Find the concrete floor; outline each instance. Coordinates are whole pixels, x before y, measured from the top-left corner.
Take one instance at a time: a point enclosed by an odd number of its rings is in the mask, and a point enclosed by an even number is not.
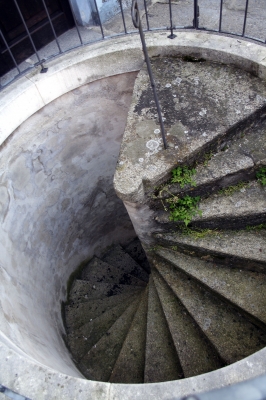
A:
[[[242,34],[245,10],[245,1],[241,0],[224,0],[221,30],[239,35]],[[245,34],[250,37],[259,39],[264,41],[266,37],[266,27],[265,23],[266,13],[266,6],[259,0],[250,0],[247,17]],[[55,41],[51,42],[39,51],[39,55],[40,59],[45,60],[60,54],[60,50],[64,52],[81,45],[79,35],[76,27],[61,35],[58,39],[60,49]],[[200,10],[199,27],[209,30],[219,30],[220,0],[198,0]],[[150,29],[170,26],[169,17],[169,5],[167,0],[156,0],[151,2],[148,8],[149,25]],[[172,0],[173,25],[177,27],[192,26],[193,16],[193,0]],[[124,29],[121,12],[103,24],[104,37],[108,37],[124,33]],[[89,44],[102,39],[102,35],[100,26],[92,26],[88,27],[79,27],[79,31],[83,44]],[[6,85],[14,79],[18,74],[17,69],[14,69],[0,78],[0,87]],[[129,32],[137,32],[132,23],[130,8],[126,8],[124,12],[127,30]],[[35,54],[19,65],[21,72],[31,67],[34,68],[34,64],[38,61]],[[147,29],[143,0],[138,1],[142,17],[143,28]]]

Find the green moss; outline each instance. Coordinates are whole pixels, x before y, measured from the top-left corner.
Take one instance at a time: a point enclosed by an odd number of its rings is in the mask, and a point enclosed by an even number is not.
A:
[[[215,230],[208,229],[194,228],[192,229],[187,227],[182,229],[182,234],[185,235],[193,237],[195,239],[201,239],[207,236],[210,236],[217,235],[220,233],[219,231],[215,229]]]
[[[218,193],[223,195],[230,196],[234,193],[240,190],[241,189],[245,188],[249,186],[249,183],[247,182],[242,182],[242,181],[237,184],[238,185],[231,186],[221,189]]]
[[[257,171],[256,176],[257,180],[263,185],[261,186],[266,186],[266,166],[265,166],[263,167],[262,167]]]

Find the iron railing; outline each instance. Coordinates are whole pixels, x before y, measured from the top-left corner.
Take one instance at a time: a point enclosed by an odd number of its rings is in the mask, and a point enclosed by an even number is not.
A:
[[[0,26],[0,64],[1,62],[1,53],[9,56],[10,69],[0,76],[0,90],[17,78],[29,71],[31,68],[40,66],[40,73],[46,72],[50,60],[73,49],[122,35],[127,35],[137,32],[126,18],[126,14],[130,13],[129,7],[124,6],[123,0],[119,0],[120,13],[113,17],[117,18],[121,18],[122,26],[121,31],[110,35],[106,30],[106,22],[102,22],[102,18],[98,8],[96,0],[93,0],[95,9],[91,26],[92,35],[88,35],[88,27],[84,28],[77,23],[74,15],[74,11],[71,7],[71,2],[69,3],[73,16],[74,26],[71,31],[71,44],[68,46],[62,45],[64,36],[56,32],[54,20],[47,6],[47,0],[39,0],[43,6],[43,10],[46,14],[46,23],[50,28],[53,38],[53,47],[51,51],[45,52],[42,47],[37,49],[34,37],[36,31],[29,27],[21,9],[18,0],[8,0],[14,3],[24,30],[24,38],[26,37],[31,48],[30,53],[31,53],[30,60],[24,61],[18,60],[14,50],[14,44],[6,36]],[[228,16],[224,11],[225,4],[225,0],[220,0],[219,5],[213,11],[213,15],[216,19],[215,23],[208,23],[208,17],[209,9],[207,0],[190,0],[186,2],[187,6],[187,17],[182,18],[182,24],[173,24],[179,20],[179,16],[182,12],[182,3],[173,4],[171,0],[169,0],[169,8],[167,4],[169,16],[164,22],[166,26],[155,26],[149,13],[149,0],[140,0],[139,5],[142,11],[144,31],[170,30],[169,38],[174,40],[176,36],[174,32],[178,30],[184,30],[189,29],[212,32],[219,34],[231,35],[248,39],[255,41],[261,44],[265,44],[266,31],[264,34],[263,29],[258,28],[259,33],[258,37],[251,35],[252,29],[247,30],[250,10],[254,15],[254,5],[251,7],[248,0],[243,0],[242,12],[237,21],[238,26],[237,31],[233,32],[230,28]],[[261,7],[265,8],[262,12],[266,12],[266,2],[261,2]],[[173,11],[175,8],[175,16]]]

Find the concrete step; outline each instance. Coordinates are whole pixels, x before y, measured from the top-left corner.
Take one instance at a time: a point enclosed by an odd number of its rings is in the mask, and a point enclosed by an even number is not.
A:
[[[165,249],[159,249],[156,253],[165,260],[169,261],[172,265],[198,281],[200,284],[204,285],[230,303],[246,313],[254,322],[261,321],[266,330],[266,274],[250,271],[241,270],[234,268],[219,265],[209,261],[206,261],[177,252]]]
[[[141,289],[141,286],[133,286],[125,285],[114,283],[104,283],[100,282],[98,283],[77,279],[72,286],[69,296],[69,304],[79,304],[83,302],[87,302],[93,299],[115,296],[115,295],[120,294],[127,292],[132,294]]]
[[[153,257],[153,264],[195,321],[215,348],[223,361],[227,364],[233,363],[257,351],[265,346],[266,342],[266,336],[264,331],[251,323],[235,309],[208,290],[186,274],[178,270],[171,264],[161,258]]]
[[[259,224],[266,223],[266,188],[256,181],[251,181],[247,186],[235,191],[231,195],[222,194],[215,194],[201,201],[198,205],[198,209],[202,212],[193,217],[190,226],[208,229],[243,229],[247,226],[254,226]],[[169,206],[167,211],[159,211],[156,217],[156,221],[166,229],[178,226],[184,226],[184,223],[180,221],[172,222],[169,221]]]
[[[137,311],[135,315],[126,338],[116,363],[109,381],[113,383],[144,383],[145,354],[146,340],[147,318],[148,300],[148,286],[142,296],[142,298]]]
[[[134,296],[138,296],[142,289],[137,290],[139,291],[134,292],[130,291],[123,294],[109,297],[105,297],[91,300],[83,303],[77,303],[69,305],[65,307],[65,323],[68,333],[72,332],[90,321],[94,319],[106,311],[117,305],[122,301],[126,302]]]
[[[95,256],[93,258],[82,271],[81,278],[88,281],[92,283],[97,283],[101,282],[104,283],[119,284],[128,285],[141,286],[145,287],[146,283],[130,274],[124,272],[120,269],[103,261]]]
[[[84,375],[90,377],[92,376],[93,380],[102,381],[108,381],[111,375],[114,366],[122,347],[141,299],[139,295],[138,298],[134,300],[124,312],[104,335],[80,361],[79,368]]]
[[[154,269],[152,273],[157,291],[158,292],[161,303],[175,346],[185,377],[189,377],[199,375],[223,367],[224,365],[217,352],[202,332],[172,291],[158,272]]]
[[[164,186],[164,190],[160,191],[160,198],[153,203],[160,205],[160,199],[166,199],[170,197],[169,192],[175,195],[183,196],[187,194],[194,196],[201,196],[205,197],[206,195],[217,191],[226,187],[235,185],[241,181],[247,181],[255,178],[255,170],[262,164],[266,164],[266,119],[254,121],[244,129],[241,130],[233,139],[223,143],[223,149],[215,154],[206,154],[206,158],[204,162],[196,166],[196,172],[193,176],[194,186],[187,184],[182,189],[178,183],[170,184]]]
[[[186,235],[178,233],[164,234],[156,234],[156,237],[164,247],[171,247],[177,251],[184,252],[189,255],[199,257],[206,260],[211,261],[229,266],[233,268],[238,268],[242,270],[249,270],[263,273],[266,272],[266,231],[262,229],[257,231],[226,231],[212,232],[201,238],[195,238],[190,235]]]
[[[149,278],[149,276],[147,272],[142,268],[140,266],[120,245],[116,245],[118,246],[113,247],[109,252],[102,257],[102,260],[110,264],[115,266],[125,273],[131,274],[132,275],[139,279],[143,280],[144,282],[148,282]]]
[[[230,195],[222,194],[213,195],[206,199],[202,200],[199,205],[202,215],[193,217],[192,226],[197,226],[210,229],[220,228],[229,229],[241,229],[246,227],[247,225],[251,226],[266,222],[266,188],[256,181],[253,181],[245,188],[236,191]]]
[[[105,334],[122,314],[126,309],[138,295],[132,296],[118,295],[116,301],[117,299],[117,304],[111,308],[107,308],[105,312],[101,313],[98,317],[95,317],[91,319],[79,328],[74,330],[69,330],[73,333],[68,334],[67,339],[67,344],[72,354],[74,360],[77,364],[83,356],[91,349],[93,345],[99,341],[101,337],[105,335]],[[88,321],[86,314],[86,308],[83,312],[86,317],[86,321]]]
[[[137,238],[132,241],[126,246],[125,245],[124,249],[140,266],[148,273],[150,273],[150,267],[145,252],[142,247],[140,240]]]
[[[150,275],[149,288],[148,313],[147,318],[147,334],[146,341],[145,364],[145,369],[144,382],[147,383],[169,381],[183,378],[184,376],[174,345],[160,302],[152,277]]]

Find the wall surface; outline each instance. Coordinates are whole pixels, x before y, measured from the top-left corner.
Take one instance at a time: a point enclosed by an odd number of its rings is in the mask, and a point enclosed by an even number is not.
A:
[[[100,80],[82,87],[64,95],[43,108],[21,125],[1,147],[0,192],[0,216],[1,220],[0,235],[0,324],[2,333],[27,354],[40,362],[65,372],[72,373],[73,368],[58,331],[62,331],[60,309],[60,304],[66,295],[66,283],[70,275],[83,260],[90,257],[112,243],[126,242],[135,235],[125,208],[114,192],[112,181],[136,73],[129,73]]]

